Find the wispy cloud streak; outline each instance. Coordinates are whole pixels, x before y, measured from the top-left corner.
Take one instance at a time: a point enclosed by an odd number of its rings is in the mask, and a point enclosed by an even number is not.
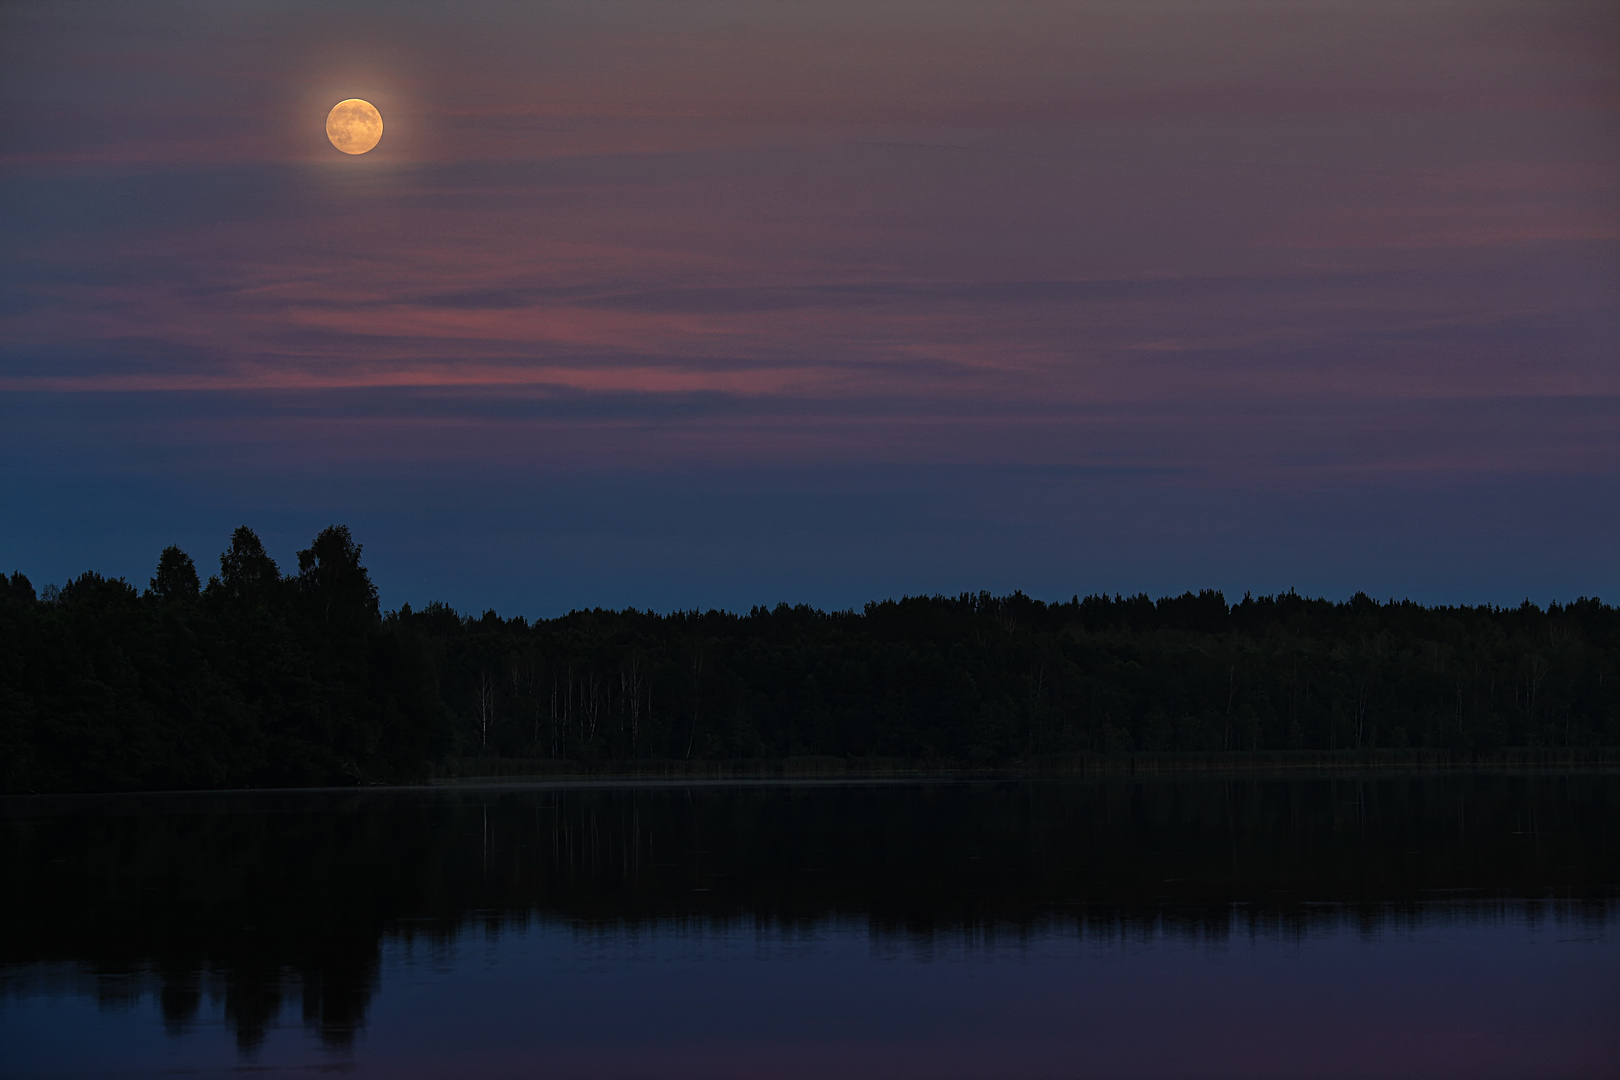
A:
[[[112,443],[254,450],[275,462],[325,458],[387,473],[437,461],[458,467],[705,470],[740,459],[810,468],[886,464],[1171,470],[1296,493],[1419,475],[1620,477],[1614,409],[1620,378],[1620,15],[1597,0],[1451,4],[1187,3],[611,2],[582,5],[358,5],[10,5],[0,16],[0,393],[9,402],[123,399],[132,409],[81,434]],[[320,119],[333,101],[356,94],[377,102],[388,126],[377,152],[349,160],[325,145]],[[36,461],[53,436],[35,425],[11,442],[12,461]]]

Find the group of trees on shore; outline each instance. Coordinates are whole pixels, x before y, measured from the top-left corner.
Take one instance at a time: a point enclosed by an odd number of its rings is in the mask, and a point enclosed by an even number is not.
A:
[[[13,792],[376,783],[426,777],[455,757],[553,759],[600,767],[656,760],[883,758],[972,767],[1036,764],[1075,754],[1159,751],[1341,750],[1420,746],[1475,757],[1511,748],[1588,748],[1620,746],[1620,611],[1593,598],[1542,607],[1435,607],[1356,596],[1341,603],[1289,594],[1230,602],[1215,590],[1167,598],[1090,596],[1049,604],[1019,594],[911,597],[833,613],[784,604],[742,613],[583,610],[548,620],[461,615],[442,604],[384,612],[348,529],[334,525],[298,554],[297,572],[283,575],[250,528],[239,528],[205,586],[187,554],[167,548],[146,590],[90,572],[40,596],[20,573],[0,582],[0,787]]]
[[[284,576],[251,529],[239,528],[204,588],[191,558],[174,546],[165,550],[145,593],[124,581],[88,572],[38,597],[27,578],[14,572],[0,602],[0,785],[10,791],[165,789],[350,783],[419,777],[450,747],[451,720],[428,681],[434,667],[425,643],[379,612],[377,595],[346,527],[327,528],[298,556],[298,572]]]

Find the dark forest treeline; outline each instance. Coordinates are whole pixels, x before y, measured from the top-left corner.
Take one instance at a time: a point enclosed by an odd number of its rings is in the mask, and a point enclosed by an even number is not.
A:
[[[462,616],[442,605],[383,613],[348,529],[332,527],[298,555],[298,572],[283,576],[250,529],[240,528],[205,587],[187,555],[170,547],[146,591],[89,572],[43,597],[15,573],[0,598],[0,781],[9,791],[98,790],[382,782],[424,777],[453,756],[567,760],[595,765],[792,757],[889,758],[965,767],[1015,765],[1085,752],[1343,750],[1424,747],[1477,758],[1512,748],[1591,748],[1620,746],[1620,612],[1594,599],[1510,609],[1307,599],[1291,593],[1230,603],[1217,591],[1160,599],[1093,596],[1050,605],[1021,595],[906,598],[836,613],[784,605],[745,613],[581,610],[549,621]]]
[[[192,560],[176,548],[166,549],[144,595],[124,581],[87,573],[37,599],[30,582],[14,573],[0,606],[0,783],[9,791],[162,789],[357,782],[418,777],[449,748],[450,722],[428,681],[433,669],[429,648],[395,618],[382,619],[375,591],[347,528],[326,529],[299,557],[297,574],[283,576],[251,529],[238,528],[215,576],[202,589]]]

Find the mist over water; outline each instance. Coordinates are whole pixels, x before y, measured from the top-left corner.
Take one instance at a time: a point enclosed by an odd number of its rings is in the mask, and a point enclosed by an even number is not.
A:
[[[638,784],[8,800],[0,814],[5,865],[0,1032],[18,1076],[333,1067],[385,1075],[516,1075],[1268,1075],[1600,1075],[1616,1058],[1620,963],[1613,928],[1620,878],[1620,778],[1612,774],[1473,773],[949,782]]]

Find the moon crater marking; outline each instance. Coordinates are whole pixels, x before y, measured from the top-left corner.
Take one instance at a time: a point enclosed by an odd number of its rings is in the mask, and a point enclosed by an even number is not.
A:
[[[379,111],[369,101],[353,98],[341,101],[332,108],[326,120],[326,132],[334,147],[346,154],[359,155],[368,152],[379,143],[383,130],[383,122]]]

